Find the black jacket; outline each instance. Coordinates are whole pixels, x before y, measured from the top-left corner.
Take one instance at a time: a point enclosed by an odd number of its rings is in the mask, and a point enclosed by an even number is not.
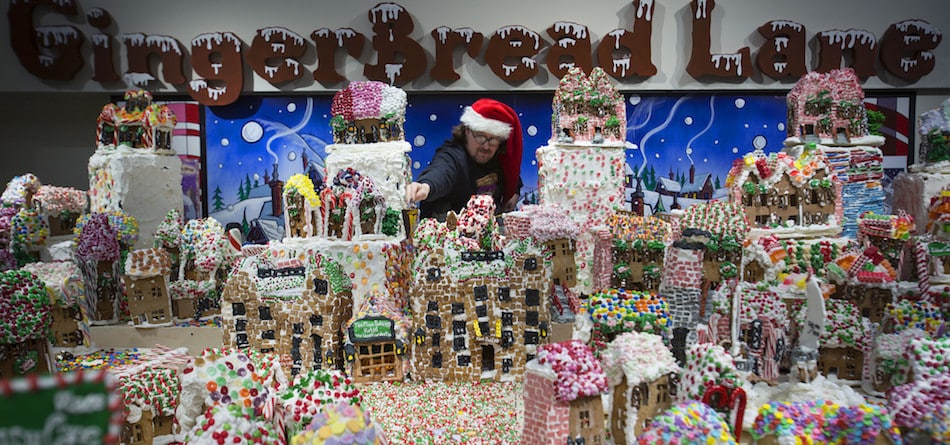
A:
[[[425,168],[416,181],[431,186],[428,198],[420,203],[420,216],[424,218],[433,217],[442,220],[450,209],[457,213],[466,206],[471,196],[478,194],[492,194],[497,208],[501,207],[503,175],[497,156],[485,164],[478,164],[468,156],[465,148],[450,140],[437,149],[429,165]]]

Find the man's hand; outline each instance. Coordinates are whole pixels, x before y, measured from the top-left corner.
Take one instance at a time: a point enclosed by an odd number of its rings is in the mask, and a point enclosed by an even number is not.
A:
[[[520,197],[517,193],[510,199],[502,205],[501,212],[503,213],[513,211],[515,210],[519,201]]]
[[[411,203],[420,202],[426,199],[430,192],[430,185],[425,183],[411,182],[406,188],[406,195],[407,201]]]

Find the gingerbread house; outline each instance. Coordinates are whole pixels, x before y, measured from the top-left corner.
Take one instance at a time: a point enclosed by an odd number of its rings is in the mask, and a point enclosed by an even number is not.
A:
[[[37,208],[22,207],[13,216],[10,221],[10,239],[9,248],[18,264],[22,265],[40,260],[41,252],[45,245],[50,232],[45,218]]]
[[[10,207],[18,210],[21,208],[31,208],[33,205],[34,197],[42,186],[42,184],[37,176],[32,173],[24,173],[26,174],[15,176],[9,180],[0,198],[0,202],[5,207]]]
[[[85,191],[67,187],[59,187],[48,185],[43,185],[39,189],[34,198],[47,220],[50,233],[50,236],[72,235],[77,218],[88,210],[88,197]]]
[[[912,379],[909,361],[904,358],[911,349],[911,342],[916,338],[927,338],[929,334],[918,328],[907,328],[895,333],[881,333],[874,338],[873,360],[871,364],[871,373],[870,380],[875,391],[885,393],[895,386],[907,383]]]
[[[316,236],[349,240],[365,235],[381,233],[384,217],[395,218],[398,225],[398,217],[387,211],[387,203],[385,197],[377,191],[376,185],[372,179],[351,168],[347,168],[339,172],[320,192],[320,213],[313,218],[322,224]],[[398,230],[388,235],[396,235]]]
[[[21,270],[0,272],[0,303],[0,354],[0,378],[5,379],[26,375],[33,375],[49,373],[51,369],[49,344],[48,340],[50,332],[52,303],[45,284],[30,272]]]
[[[611,386],[611,410],[609,415],[611,436],[616,444],[633,444],[637,442],[637,438],[655,416],[672,405],[672,398],[677,392],[676,386],[680,369],[670,351],[664,344],[662,338],[654,334],[632,332],[622,334],[609,344],[602,357],[604,367]]]
[[[238,246],[233,245],[219,222],[212,217],[200,219],[192,219],[185,224],[181,234],[178,279],[170,283],[169,287],[176,318],[208,318],[220,313],[221,295],[227,276],[227,272],[235,260],[240,256]]]
[[[823,154],[817,150],[804,150],[797,158],[784,153],[774,153],[767,155],[758,150],[735,161],[725,184],[732,189],[732,201],[743,206],[751,224],[757,228],[766,228],[781,234],[781,228],[795,227],[795,233],[800,236],[803,229],[821,227],[820,234],[834,234],[833,226],[843,215],[841,196],[841,182],[831,171]]]
[[[179,277],[181,238],[184,224],[179,210],[171,209],[166,215],[157,227],[154,235],[155,241],[154,247],[159,247],[165,250],[169,254],[169,258],[171,262],[171,271],[170,280],[177,281]]]
[[[338,369],[342,367],[342,324],[351,317],[353,305],[349,277],[342,273],[340,265],[328,257],[313,254],[306,263],[296,259],[273,262],[266,253],[244,258],[228,280],[222,295],[222,307],[224,344],[238,349],[278,354],[292,376],[311,369]]]
[[[494,204],[490,196],[474,196],[453,227],[454,217],[448,217],[446,224],[430,219],[423,220],[414,232],[415,259],[412,266],[413,360],[413,376],[425,380],[473,381],[483,379],[510,381],[523,379],[525,363],[535,356],[538,346],[546,342],[550,331],[549,302],[545,291],[550,283],[551,263],[543,248],[530,238],[511,240],[503,244],[493,219]]]
[[[33,274],[43,281],[50,292],[53,300],[51,329],[53,338],[52,345],[59,347],[89,346],[91,342],[89,327],[91,317],[94,313],[94,308],[87,297],[81,270],[75,263],[66,261],[56,261],[47,263],[41,262],[26,264],[22,269]]]
[[[862,213],[858,220],[858,242],[876,247],[881,254],[897,269],[897,278],[909,277],[914,271],[912,267],[908,270],[902,270],[902,255],[909,255],[909,250],[912,246],[912,234],[916,233],[916,226],[912,217],[905,210],[898,210],[896,215],[879,215],[869,211]]]
[[[122,397],[122,405],[125,410],[125,421],[122,428],[122,443],[128,445],[142,445],[174,441],[175,437],[173,433],[174,417],[179,397],[179,377],[184,366],[189,362],[190,358],[185,348],[174,349],[158,346],[149,350],[133,361],[108,370],[116,381],[116,393]]]
[[[848,67],[830,71],[826,73],[810,72],[800,79],[787,95],[788,115],[787,133],[789,137],[796,137],[805,142],[824,142],[839,145],[847,145],[854,139],[868,134],[866,111],[864,105],[864,93],[860,85],[860,80],[852,68]]]
[[[387,381],[401,381],[407,377],[408,365],[407,361],[408,357],[410,319],[397,308],[390,298],[379,292],[364,299],[362,306],[357,309],[351,319],[343,326],[346,340],[343,347],[348,373],[356,383]]]
[[[393,141],[400,141],[404,139],[403,128],[407,103],[407,96],[405,90],[377,81],[358,81],[349,83],[346,87],[335,94],[331,106],[331,125],[334,143],[339,144],[363,144]]]
[[[136,249],[131,252],[126,260],[123,278],[124,289],[128,303],[128,312],[133,324],[140,326],[171,325],[173,317],[168,285],[171,263],[168,253],[160,248]]]
[[[537,358],[527,363],[525,380],[524,397],[526,415],[521,444],[547,444],[562,443],[605,444],[604,410],[601,395],[608,390],[607,378],[592,350],[578,339],[539,346]]]
[[[744,207],[734,202],[715,201],[704,203],[699,203],[686,208],[680,222],[680,226],[684,232],[690,229],[696,229],[708,232],[708,238],[705,243],[703,261],[704,291],[716,287],[720,282],[737,277],[742,263],[743,245],[750,227],[746,216]]]
[[[779,366],[783,351],[789,343],[788,334],[789,325],[788,311],[784,302],[777,292],[766,287],[743,282],[723,284],[713,293],[712,304],[714,312],[710,316],[708,322],[710,337],[719,343],[731,348],[733,341],[740,341],[739,350],[743,355],[743,362],[754,375],[766,381],[775,382],[779,376]],[[739,331],[732,335],[732,314],[737,314]],[[738,311],[732,311],[734,301],[738,303]]]
[[[104,106],[100,112],[97,122],[96,138],[98,147],[112,149],[124,146],[129,148],[153,151],[164,150],[171,150],[171,138],[177,119],[173,112],[165,105],[152,104],[152,94],[144,90],[128,90],[124,97],[126,104],[121,107],[111,103]]]
[[[656,217],[643,217],[626,212],[618,211],[609,217],[607,221],[612,240],[610,256],[595,254],[595,258],[611,259],[609,267],[611,267],[610,286],[614,287],[656,292],[659,287],[665,250],[672,241],[672,231],[669,223]]]
[[[835,373],[840,380],[863,380],[865,365],[865,358],[870,356],[870,336],[871,332],[870,321],[861,315],[857,307],[849,301],[831,298],[825,301],[825,318],[824,329],[819,338],[820,348],[817,363],[818,371],[825,376]],[[796,323],[801,326],[805,324],[805,315],[807,311],[807,303],[805,303],[795,316]]]
[[[99,321],[107,321],[116,319],[119,314],[120,291],[118,287],[119,279],[118,261],[120,257],[120,248],[118,230],[111,224],[107,214],[101,213],[94,213],[85,218],[81,218],[76,227],[78,233],[76,254],[83,265],[87,291],[94,303],[95,313],[92,320]]]
[[[320,205],[320,199],[310,178],[303,174],[295,174],[288,179],[283,189],[285,232],[289,237],[306,237],[313,236],[320,225],[316,219],[321,213],[317,210]]]
[[[862,317],[868,318],[871,322],[878,323],[883,320],[885,307],[893,301],[896,290],[896,282],[897,273],[877,247],[871,245],[861,250],[848,252],[826,267],[828,279],[844,290],[838,297],[851,301],[858,309]]]
[[[626,107],[623,96],[616,90],[607,74],[599,67],[593,69],[588,76],[581,67],[571,67],[561,79],[554,95],[552,122],[552,134],[560,144],[579,144],[583,143],[600,144],[607,142],[617,143],[625,140],[626,128],[625,115]]]

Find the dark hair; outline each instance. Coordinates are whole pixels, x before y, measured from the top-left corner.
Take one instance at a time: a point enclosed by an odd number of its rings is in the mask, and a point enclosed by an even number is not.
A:
[[[467,140],[466,137],[466,132],[468,128],[465,124],[459,123],[452,128],[452,141],[461,146],[466,147]],[[503,139],[497,150],[496,155],[502,154],[506,152],[507,143],[507,139]]]

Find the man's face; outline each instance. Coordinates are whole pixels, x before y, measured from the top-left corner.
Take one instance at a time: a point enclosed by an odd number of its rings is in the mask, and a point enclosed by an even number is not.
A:
[[[490,161],[495,155],[499,147],[504,141],[504,139],[496,137],[483,133],[467,129],[467,139],[466,148],[469,155],[477,164],[484,164]]]

